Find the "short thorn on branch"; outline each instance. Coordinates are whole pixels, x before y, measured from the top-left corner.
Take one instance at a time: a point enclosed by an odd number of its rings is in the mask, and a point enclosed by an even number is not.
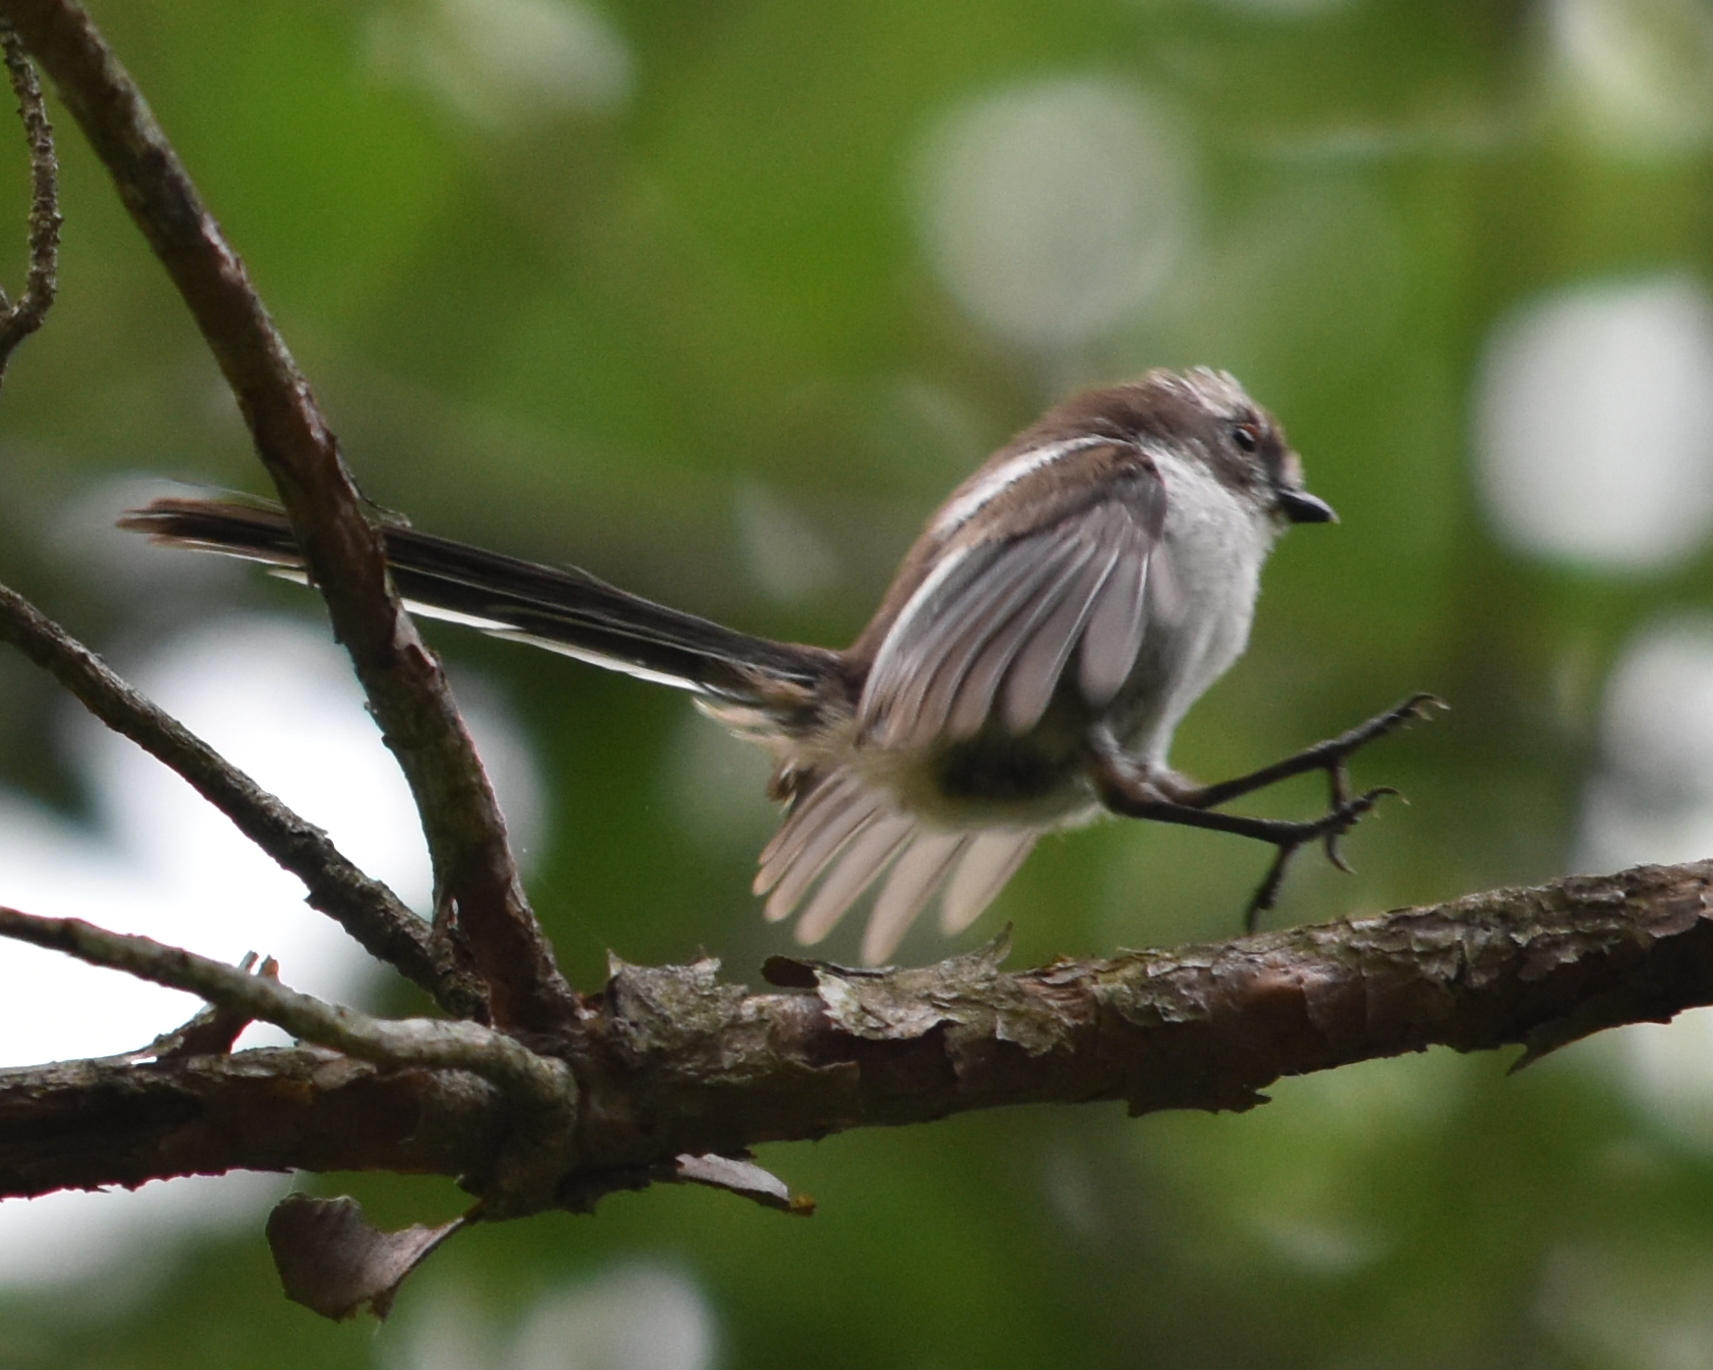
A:
[[[1229,833],[1273,845],[1276,853],[1267,873],[1248,904],[1244,918],[1245,932],[1255,931],[1260,914],[1273,906],[1290,862],[1302,845],[1322,841],[1329,860],[1340,870],[1350,872],[1338,840],[1385,797],[1401,794],[1395,787],[1383,786],[1352,796],[1348,772],[1350,758],[1368,744],[1449,706],[1431,693],[1419,692],[1341,735],[1321,741],[1274,764],[1224,782],[1195,789],[1170,791],[1141,772],[1108,734],[1094,738],[1094,778],[1104,805],[1117,814]],[[1218,813],[1219,806],[1292,777],[1315,771],[1326,772],[1330,793],[1328,810],[1320,818],[1297,822]]]

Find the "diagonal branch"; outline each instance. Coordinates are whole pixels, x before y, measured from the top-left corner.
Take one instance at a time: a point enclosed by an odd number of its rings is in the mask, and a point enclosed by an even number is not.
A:
[[[125,205],[178,288],[236,397],[258,452],[282,498],[312,574],[327,602],[335,633],[348,650],[383,734],[411,785],[434,862],[437,934],[467,957],[487,986],[492,1017],[502,1025],[544,1030],[569,1021],[576,1007],[547,941],[526,902],[495,798],[452,700],[440,664],[401,611],[388,583],[381,539],[339,454],[337,442],[245,271],[137,88],[84,11],[70,0],[2,0],[0,10],[47,74],[111,175]]]
[[[35,72],[14,30],[0,23],[0,45],[29,146],[32,177],[32,203],[29,221],[30,264],[25,287],[17,301],[8,301],[0,293],[0,379],[15,349],[43,323],[57,292],[57,261],[61,218],[58,208],[58,166],[52,128]]]
[[[130,739],[181,776],[275,861],[305,882],[309,904],[334,918],[371,954],[391,964],[453,1011],[474,1012],[481,1004],[481,989],[432,946],[426,925],[387,888],[349,862],[323,831],[301,818],[178,722],[129,686],[99,658],[10,589],[0,585],[0,639],[10,643],[51,674],[104,724]]]

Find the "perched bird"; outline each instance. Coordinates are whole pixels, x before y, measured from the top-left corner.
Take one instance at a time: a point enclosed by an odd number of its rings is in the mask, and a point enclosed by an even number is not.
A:
[[[1083,392],[1054,408],[991,457],[930,517],[868,626],[845,651],[761,639],[646,600],[576,570],[534,564],[396,526],[384,530],[392,576],[408,607],[694,693],[706,713],[773,754],[772,797],[787,806],[783,824],[762,853],[754,886],[771,921],[797,914],[797,940],[818,942],[868,889],[878,885],[861,950],[870,963],[889,957],[917,915],[938,895],[942,930],[956,934],[980,916],[1045,832],[1085,823],[1105,810],[1229,831],[1274,844],[1278,857],[1251,910],[1269,905],[1290,854],[1308,840],[1334,842],[1385,790],[1348,798],[1342,768],[1350,752],[1420,710],[1421,695],[1348,734],[1226,785],[1198,788],[1167,765],[1171,736],[1187,710],[1246,648],[1262,563],[1287,525],[1333,521],[1333,509],[1304,489],[1300,464],[1275,421],[1225,372],[1152,370],[1134,381]],[[242,556],[301,574],[302,560],[282,512],[228,499],[161,499],[121,521],[166,543]],[[1333,804],[1322,818],[1297,824],[1216,813],[1217,805],[1285,776],[1317,768],[1333,776]]]

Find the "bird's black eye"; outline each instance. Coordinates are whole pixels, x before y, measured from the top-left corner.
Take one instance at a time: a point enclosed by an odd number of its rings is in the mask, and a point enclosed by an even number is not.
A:
[[[1252,454],[1258,450],[1260,438],[1256,427],[1253,423],[1238,423],[1231,428],[1231,439],[1243,453]]]

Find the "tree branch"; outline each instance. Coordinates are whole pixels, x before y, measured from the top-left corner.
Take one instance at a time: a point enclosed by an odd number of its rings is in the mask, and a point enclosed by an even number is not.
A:
[[[227,1173],[235,1168],[270,1171],[360,1169],[448,1175],[479,1174],[482,1158],[497,1155],[506,1130],[504,1103],[496,1087],[467,1072],[383,1069],[315,1048],[274,1048],[141,1064],[118,1059],[76,1061],[0,1071],[0,1194],[38,1196],[64,1188],[129,1187],[166,1176]]]
[[[123,971],[146,981],[196,994],[210,1003],[283,1028],[301,1040],[334,1049],[354,1058],[394,1066],[468,1070],[536,1106],[556,1106],[575,1090],[562,1062],[535,1055],[512,1037],[469,1022],[424,1019],[384,1020],[302,994],[272,979],[143,937],[104,930],[83,920],[39,917],[0,905],[0,936],[67,954],[92,965]]]
[[[707,1158],[740,1156],[754,1145],[1023,1103],[1122,1100],[1134,1115],[1169,1108],[1248,1109],[1277,1078],[1445,1044],[1464,1052],[1521,1044],[1524,1062],[1607,1025],[1664,1018],[1713,998],[1713,863],[1641,869],[1212,945],[1004,973],[1002,944],[922,970],[863,971],[792,959],[769,963],[776,991],[755,994],[719,981],[717,962],[649,970],[616,963],[603,995],[582,1002],[569,990],[522,894],[497,808],[434,659],[392,598],[380,540],[309,390],[246,276],[126,73],[73,0],[0,0],[0,11],[51,76],[191,310],[236,396],[386,737],[412,785],[436,865],[436,942],[425,944],[377,887],[351,872],[319,833],[275,805],[16,598],[0,598],[0,634],[20,642],[113,725],[138,736],[291,859],[319,897],[345,908],[394,964],[410,963],[447,1008],[473,1014],[475,997],[440,952],[458,951],[481,977],[497,1032],[469,1022],[374,1019],[147,939],[0,909],[0,933],[200,994],[229,1012],[278,1022],[318,1047],[197,1056],[179,1034],[150,1062],[127,1057],[0,1072],[0,1197],[237,1169],[378,1169],[451,1175],[480,1197],[479,1218],[586,1206],[603,1193],[675,1177],[789,1201],[782,1188]],[[314,1267],[327,1245],[312,1234],[300,1251]]]
[[[774,963],[772,973],[805,989],[755,994],[719,981],[715,962],[654,970],[618,965],[566,1058],[581,1089],[572,1135],[559,1138],[558,1202],[575,1208],[602,1192],[641,1183],[680,1154],[736,1155],[763,1141],[817,1138],[850,1128],[919,1122],[969,1110],[1025,1103],[1123,1100],[1133,1115],[1173,1108],[1248,1109],[1275,1079],[1445,1044],[1464,1052],[1521,1044],[1525,1061],[1605,1026],[1662,1019],[1713,999],[1713,862],[1472,895],[1452,903],[1190,948],[1003,973],[999,947],[920,970],[871,972],[797,961]],[[479,1182],[502,1164],[511,1112],[504,1093],[461,1069],[387,1068],[300,1050],[138,1065],[99,1061],[0,1073],[0,1194],[10,1196],[233,1168],[428,1170]]]
[[[482,990],[432,945],[427,926],[386,887],[351,864],[321,829],[301,818],[163,710],[133,690],[98,657],[9,588],[0,585],[0,637],[50,673],[97,718],[179,774],[264,852],[306,884],[309,904],[335,919],[372,955],[386,961],[449,1008],[470,1015],[481,1008]]]
[[[312,575],[327,602],[336,635],[349,652],[377,720],[412,789],[434,862],[437,932],[467,955],[487,987],[494,1021],[540,1031],[564,1025],[575,1015],[574,998],[523,895],[497,803],[448,690],[442,668],[400,609],[387,577],[382,541],[340,456],[337,442],[260,298],[136,86],[83,10],[69,0],[2,0],[0,11],[42,66],[111,175],[125,205],[178,288],[236,397],[258,452],[287,510]]]
[[[479,1191],[487,1217],[520,1216],[552,1205],[568,1165],[562,1154],[575,1131],[578,1096],[576,1080],[563,1061],[535,1054],[512,1036],[470,1022],[421,1019],[383,1020],[294,991],[268,976],[262,976],[138,936],[115,933],[76,919],[43,918],[0,906],[0,936],[63,952],[91,964],[119,970],[148,981],[198,994],[217,1007],[280,1026],[301,1040],[336,1049],[355,1059],[394,1068],[468,1071],[500,1089],[506,1111],[502,1149],[488,1160]]]
[[[52,128],[35,72],[14,30],[0,23],[0,45],[29,146],[32,177],[32,203],[29,221],[30,264],[24,290],[14,303],[0,293],[0,380],[16,348],[41,326],[54,301],[57,289],[57,260],[61,219],[58,207],[58,166]]]

